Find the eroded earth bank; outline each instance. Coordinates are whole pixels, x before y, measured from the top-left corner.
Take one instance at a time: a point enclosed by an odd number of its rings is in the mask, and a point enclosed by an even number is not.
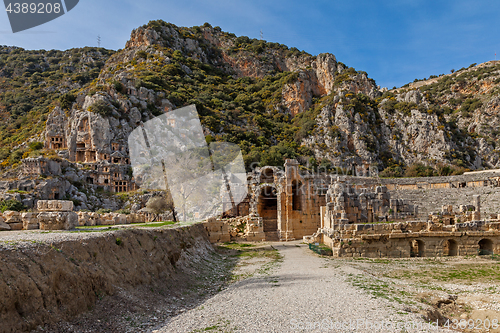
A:
[[[217,291],[223,283],[232,263],[216,252],[208,240],[205,231],[200,224],[187,227],[175,228],[133,229],[103,232],[46,232],[4,233],[0,237],[0,332],[24,332],[35,330],[42,332],[68,332],[73,331],[112,332],[137,331],[145,317],[159,319],[174,315],[183,309],[194,305],[194,298],[189,297],[191,292],[197,293],[196,301]],[[152,325],[155,321],[145,320]],[[159,311],[160,307],[169,311]]]

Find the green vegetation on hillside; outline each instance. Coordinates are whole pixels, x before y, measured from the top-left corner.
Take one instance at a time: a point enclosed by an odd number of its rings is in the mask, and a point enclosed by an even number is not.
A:
[[[313,129],[318,110],[313,108],[293,118],[290,114],[283,111],[280,107],[282,97],[281,93],[284,85],[297,79],[297,73],[285,72],[268,75],[261,79],[246,77],[236,79],[231,75],[215,67],[189,57],[185,57],[180,51],[156,46],[157,50],[163,52],[162,56],[141,51],[130,62],[117,64],[114,71],[133,68],[132,72],[136,79],[136,88],[144,87],[165,93],[165,97],[178,107],[195,104],[201,117],[202,123],[212,134],[207,135],[207,140],[225,141],[239,144],[243,151],[245,161],[248,167],[252,162],[260,162],[264,165],[283,165],[284,158],[294,158],[302,155],[309,156],[310,151],[297,143]],[[151,107],[151,111],[155,114],[156,108]]]
[[[120,103],[131,103],[142,112],[148,110],[154,116],[162,115],[165,108],[163,99],[167,99],[177,107],[195,104],[207,131],[206,141],[224,141],[239,144],[248,170],[253,165],[269,165],[282,166],[286,158],[294,158],[313,169],[329,170],[348,164],[371,163],[378,166],[384,177],[453,175],[461,173],[485,155],[479,151],[479,145],[491,147],[494,154],[499,154],[496,114],[486,116],[484,123],[472,124],[479,121],[478,112],[485,110],[492,98],[500,94],[499,65],[487,66],[473,64],[449,75],[431,76],[436,82],[421,87],[405,96],[412,88],[380,93],[376,89],[375,82],[362,72],[338,62],[332,85],[333,93],[326,95],[315,86],[311,107],[294,115],[286,110],[286,103],[295,102],[292,96],[285,103],[282,94],[285,85],[293,83],[315,85],[313,56],[295,48],[225,32],[206,23],[199,27],[180,27],[158,20],[143,26],[155,40],[149,45],[117,52],[94,48],[86,48],[63,51],[28,51],[13,47],[0,47],[0,156],[1,166],[15,165],[23,158],[49,154],[39,142],[16,150],[11,149],[43,130],[48,113],[57,105],[68,111],[76,101],[81,104],[81,95],[109,94],[87,109],[104,117],[114,116],[126,120],[130,119]],[[143,87],[157,92],[155,99],[142,104],[127,94],[132,84],[137,89]],[[432,157],[424,158],[436,141],[446,149]],[[241,68],[245,68],[256,77],[241,77]],[[310,89],[304,92],[297,85],[298,94],[305,93],[308,103],[311,99]],[[289,72],[281,68],[302,68],[305,73]],[[132,42],[141,44],[140,37]],[[151,118],[143,113],[143,120]],[[96,79],[104,67],[103,75]]]
[[[34,135],[40,133],[44,128],[47,115],[53,107],[59,103],[64,109],[69,109],[74,101],[74,96],[68,92],[76,92],[98,76],[106,61],[114,51],[89,47],[64,51],[49,50],[51,51],[39,50],[31,51],[20,48],[0,46],[0,126],[0,161],[11,155],[10,148],[23,142]]]

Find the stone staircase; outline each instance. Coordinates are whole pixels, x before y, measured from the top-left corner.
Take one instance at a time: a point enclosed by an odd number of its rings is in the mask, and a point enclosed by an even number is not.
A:
[[[477,187],[475,188],[463,188],[433,189],[405,190],[390,191],[392,199],[407,199],[409,203],[418,205],[419,217],[426,218],[429,213],[441,211],[441,205],[453,205],[454,211],[458,211],[458,205],[472,204],[474,195],[481,195],[481,211],[484,215],[483,218],[490,214],[500,214],[500,187]]]
[[[279,241],[279,239],[277,229],[277,219],[269,218],[264,218],[263,221],[263,229],[265,233],[265,240],[268,241]]]
[[[276,231],[272,232],[265,232],[265,240],[268,241],[280,241],[279,237],[278,236],[278,232]]]

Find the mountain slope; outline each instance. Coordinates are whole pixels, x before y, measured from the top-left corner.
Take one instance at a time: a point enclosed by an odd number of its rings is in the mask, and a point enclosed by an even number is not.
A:
[[[48,50],[29,51],[15,47],[0,46],[0,146],[0,161],[9,157],[11,147],[21,144],[30,137],[41,132],[44,128],[44,123],[50,110],[61,101],[63,105],[72,103],[64,95],[71,91],[77,91],[97,77],[109,57],[114,51],[89,47],[64,51]]]
[[[191,104],[196,104],[208,140],[228,141],[239,144],[243,151],[246,164],[250,170],[252,163],[264,165],[282,165],[284,158],[297,158],[302,165],[330,167],[334,166],[375,165],[388,176],[459,173],[466,169],[494,168],[499,166],[499,152],[497,148],[500,66],[491,63],[460,70],[455,73],[391,91],[381,91],[366,73],[346,66],[330,54],[311,55],[276,43],[236,36],[206,24],[200,27],[184,28],[160,21],[154,21],[133,31],[124,49],[110,55],[97,79],[70,92],[48,118],[46,129],[40,136],[31,140],[46,141],[51,135],[62,134],[68,143],[68,150],[59,152],[60,156],[75,160],[75,144],[82,140],[85,120],[91,124],[87,140],[96,153],[113,154],[112,144],[119,146],[122,159],[128,156],[127,138],[129,133],[142,122],[169,110]],[[15,113],[12,101],[3,105],[11,114]],[[34,80],[35,73],[26,73],[24,81]],[[59,83],[70,82],[63,74]],[[11,164],[4,154],[4,166]],[[24,146],[24,153],[35,154]],[[82,67],[81,74],[96,72],[87,71]],[[31,122],[36,123],[37,113]]]

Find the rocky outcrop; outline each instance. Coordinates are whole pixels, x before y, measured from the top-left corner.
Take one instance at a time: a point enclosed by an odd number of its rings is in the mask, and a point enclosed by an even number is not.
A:
[[[334,54],[324,53],[318,55],[315,60],[312,64],[313,69],[318,82],[318,85],[321,90],[321,95],[328,95],[332,91],[334,87],[334,83],[335,75],[338,70],[337,62]]]

